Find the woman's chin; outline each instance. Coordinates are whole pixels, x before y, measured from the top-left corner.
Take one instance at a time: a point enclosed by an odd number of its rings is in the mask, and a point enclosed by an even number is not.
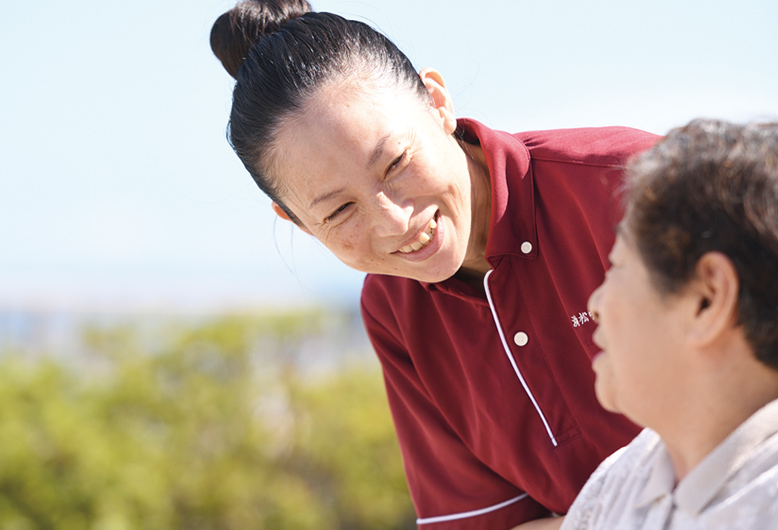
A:
[[[410,275],[408,277],[427,283],[437,283],[442,282],[451,278],[458,272],[460,268],[461,260],[454,259],[443,252],[438,252],[434,259],[428,260],[425,266],[420,267]]]
[[[434,271],[436,272],[423,271],[416,275],[412,278],[418,281],[426,283],[439,283],[444,281],[452,277],[457,272],[454,270],[449,273],[445,271]]]

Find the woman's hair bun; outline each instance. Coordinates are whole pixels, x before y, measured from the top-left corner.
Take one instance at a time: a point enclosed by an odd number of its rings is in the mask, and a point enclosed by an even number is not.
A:
[[[239,3],[233,8],[220,16],[214,23],[211,31],[210,40],[211,48],[224,67],[231,76],[237,79],[238,71],[248,55],[249,50],[263,37],[277,31],[288,21],[311,11],[311,7],[307,0],[247,0]]]

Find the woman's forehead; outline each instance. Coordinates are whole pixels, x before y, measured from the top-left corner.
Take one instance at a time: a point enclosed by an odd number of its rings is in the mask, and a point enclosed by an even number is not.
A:
[[[311,97],[295,116],[284,123],[279,130],[275,147],[278,161],[282,168],[290,163],[319,164],[333,162],[354,164],[364,166],[372,160],[377,147],[388,138],[401,134],[419,119],[419,109],[424,110],[420,101],[407,91],[378,90],[374,91],[352,86],[339,90],[339,85],[318,91]]]
[[[296,122],[301,122],[304,127],[321,125],[330,126],[340,125],[348,130],[365,125],[365,121],[373,121],[377,118],[390,118],[418,111],[421,102],[414,92],[402,87],[381,83],[374,80],[365,80],[361,82],[355,79],[349,79],[339,82],[330,83],[318,89],[307,98],[297,115]]]

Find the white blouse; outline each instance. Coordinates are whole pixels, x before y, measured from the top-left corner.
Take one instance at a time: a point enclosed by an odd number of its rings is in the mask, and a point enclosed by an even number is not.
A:
[[[594,472],[573,504],[562,526],[562,530],[587,529],[649,530],[702,529],[778,529],[778,400],[774,400],[753,414],[698,464],[676,486],[673,467],[664,443],[654,431],[645,428],[632,442],[609,457]]]

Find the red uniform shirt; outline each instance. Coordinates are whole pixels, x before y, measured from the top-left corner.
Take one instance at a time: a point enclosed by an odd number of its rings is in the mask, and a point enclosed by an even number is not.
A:
[[[492,269],[485,277],[486,294],[454,278],[433,285],[399,277],[367,275],[362,295],[362,310],[366,328],[383,367],[387,391],[420,528],[449,529],[501,529],[554,512],[565,513],[589,475],[607,455],[630,441],[639,430],[624,417],[603,411],[595,397],[591,357],[598,351],[591,338],[594,325],[587,311],[587,298],[602,280],[621,209],[614,197],[622,178],[621,168],[628,156],[648,148],[658,137],[628,128],[577,129],[509,134],[492,130],[473,120],[459,121],[467,139],[482,146],[492,179],[492,211],[486,258]]]

